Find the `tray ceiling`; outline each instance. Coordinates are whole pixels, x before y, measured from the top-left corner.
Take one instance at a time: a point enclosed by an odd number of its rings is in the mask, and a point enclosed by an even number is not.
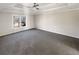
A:
[[[79,3],[38,3],[39,5],[39,9],[42,10],[52,9],[50,8],[55,9],[64,8],[65,7],[67,9],[72,9],[79,8]],[[5,10],[14,9],[20,9],[21,10],[22,9],[23,11],[23,8],[28,9],[32,9],[33,11],[33,8],[28,8],[33,6],[33,3],[0,3],[0,11],[4,10],[5,12]]]

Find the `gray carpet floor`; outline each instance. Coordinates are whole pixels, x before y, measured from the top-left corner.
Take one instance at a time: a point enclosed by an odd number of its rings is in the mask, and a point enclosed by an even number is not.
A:
[[[66,36],[54,33],[47,32],[42,30],[34,29],[33,30],[29,30],[20,32],[13,34],[8,35],[0,37],[0,55],[75,55],[79,54],[79,39]]]

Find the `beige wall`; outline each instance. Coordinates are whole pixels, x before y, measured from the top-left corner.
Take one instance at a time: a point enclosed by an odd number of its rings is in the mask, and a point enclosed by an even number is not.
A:
[[[79,38],[79,10],[74,10],[72,11],[58,12],[54,13],[56,12],[52,13],[53,11],[49,13],[44,13],[46,14],[43,13],[42,15],[42,13],[38,15],[37,14],[35,19],[36,21],[36,25],[38,26],[35,26],[39,29],[45,30],[48,31],[57,33],[65,35],[74,37]]]
[[[34,28],[34,26],[33,23],[34,25],[33,20],[33,15],[26,14],[20,13],[11,13],[5,12],[3,13],[4,12],[0,13],[0,36],[5,35],[12,33],[14,33],[20,31],[29,29]],[[12,16],[14,15],[26,15],[26,27],[14,29],[12,26]]]
[[[30,14],[26,14],[26,13],[23,14],[19,12],[20,13],[13,13],[3,12],[5,13],[1,12],[3,13],[0,12],[0,36],[5,35],[12,33],[18,32],[19,31],[26,30],[31,28],[35,28],[36,26],[36,28],[48,31],[57,33],[70,36],[74,37],[79,38],[79,10],[73,10],[73,11],[59,12],[54,13],[56,12],[53,13],[53,11],[51,12],[42,13],[38,15],[34,15],[34,16]],[[23,28],[13,29],[12,26],[12,16],[15,15],[26,15],[27,17],[26,16],[27,19],[26,24],[27,26]]]

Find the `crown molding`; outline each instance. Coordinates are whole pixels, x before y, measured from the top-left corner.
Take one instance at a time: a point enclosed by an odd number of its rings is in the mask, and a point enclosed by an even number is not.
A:
[[[17,14],[24,14],[29,15],[33,15],[32,10],[32,9],[27,8],[19,9],[21,8],[9,7],[5,7],[7,8],[2,8],[0,11],[0,13],[4,13]]]
[[[37,11],[34,12],[35,15],[42,14],[48,14],[57,13],[64,12],[73,11],[77,10],[75,11],[79,11],[79,7],[75,7],[71,8],[71,6],[65,6],[61,7],[53,8],[45,9]]]

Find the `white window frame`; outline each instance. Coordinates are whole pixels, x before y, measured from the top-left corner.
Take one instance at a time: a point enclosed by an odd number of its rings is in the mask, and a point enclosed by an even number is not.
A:
[[[12,18],[12,28],[17,29],[18,28],[22,28],[26,27],[26,25],[25,26],[21,26],[21,16],[27,17],[25,16],[27,15],[13,15]],[[19,16],[20,18],[19,22],[20,20],[20,27],[15,27],[13,21],[14,23],[14,16]],[[25,18],[25,23],[26,24],[26,20]]]

